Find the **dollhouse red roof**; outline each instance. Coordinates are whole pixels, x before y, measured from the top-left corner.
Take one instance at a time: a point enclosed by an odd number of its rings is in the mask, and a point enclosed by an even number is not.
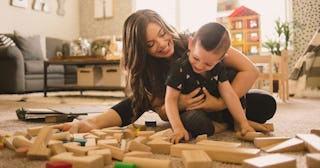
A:
[[[248,16],[255,15],[259,15],[258,13],[244,6],[242,6],[238,7],[238,8],[234,10],[235,11],[228,16],[229,17],[233,17]]]

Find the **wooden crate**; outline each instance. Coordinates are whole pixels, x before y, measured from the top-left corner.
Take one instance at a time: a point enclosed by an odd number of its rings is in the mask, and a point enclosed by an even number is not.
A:
[[[78,67],[77,70],[77,85],[80,86],[96,86],[101,79],[102,75],[102,72],[100,67],[92,66],[88,67]]]
[[[107,66],[103,66],[102,69],[102,84],[103,86],[114,87],[125,87],[125,77],[124,73],[121,69],[119,65],[109,65]]]

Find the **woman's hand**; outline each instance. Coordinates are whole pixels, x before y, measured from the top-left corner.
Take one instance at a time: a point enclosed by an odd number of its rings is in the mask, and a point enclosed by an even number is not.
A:
[[[204,96],[205,94],[205,99],[196,104],[194,104],[188,107],[187,110],[201,109],[208,112],[211,111],[220,111],[226,108],[224,103],[223,99],[219,98],[217,98],[211,95],[206,88],[203,88]],[[200,97],[199,95],[198,97]]]
[[[196,89],[190,93],[188,94],[180,94],[178,101],[178,104],[179,110],[185,110],[190,108],[196,106],[200,105],[204,100],[204,96],[206,95],[202,94],[196,97],[195,96],[199,93],[200,89],[201,88],[198,88]]]
[[[189,140],[189,134],[186,130],[185,128],[178,128],[174,130],[174,134],[173,135],[170,139],[171,143],[172,143],[176,144],[180,142],[181,139],[184,139],[187,143]]]
[[[91,131],[95,127],[91,123],[85,120],[80,121],[76,120],[72,121],[74,122],[69,122],[56,125],[50,126],[53,128],[58,129],[62,131],[69,131],[71,133],[82,133]]]

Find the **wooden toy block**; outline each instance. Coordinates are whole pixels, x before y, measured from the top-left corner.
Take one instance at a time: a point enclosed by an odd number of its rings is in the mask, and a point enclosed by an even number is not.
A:
[[[117,147],[115,147],[111,145],[107,145],[101,144],[102,145],[98,145],[102,148],[106,148],[111,150],[112,158],[119,160],[122,160],[124,156],[124,154],[125,152],[119,148]]]
[[[140,143],[145,144],[149,141],[148,140],[147,137],[141,136],[139,136],[134,139],[133,140]]]
[[[49,140],[48,144],[47,145],[47,146],[59,143],[60,144],[64,143],[62,142],[64,141],[56,140]]]
[[[254,139],[254,144],[257,148],[261,148],[272,145],[280,143],[290,139],[290,137],[258,137]]]
[[[40,130],[43,126],[38,126],[40,127],[27,128],[27,131],[28,135],[29,135],[33,137],[37,136]]]
[[[69,132],[57,132],[59,133],[54,133],[51,138],[53,140],[66,140],[70,141],[71,140],[71,136]]]
[[[292,152],[296,152],[305,150],[305,146],[303,141],[297,138],[291,138],[291,139],[284,141],[280,143],[268,146],[261,148],[264,151],[269,153],[273,152],[271,153]]]
[[[80,146],[80,143],[74,142],[71,142],[67,143],[63,144],[63,145],[66,149],[69,153],[70,152],[74,153],[75,156],[83,156],[87,155],[88,151],[91,150],[99,149],[99,147],[98,146],[88,147],[84,146]]]
[[[130,141],[129,141],[127,145],[127,151],[144,151],[149,152],[151,151],[151,147],[148,146],[144,144],[140,143],[136,141],[132,141],[134,140]]]
[[[122,139],[120,143],[120,149],[126,152],[128,151],[126,151],[127,149],[127,140],[126,139]]]
[[[97,136],[90,133],[83,136],[85,137],[82,138],[87,139],[96,139],[97,140],[101,138]]]
[[[296,159],[285,155],[283,154],[270,154],[272,155],[267,155],[253,158],[244,160],[243,164],[241,165],[245,168],[284,168],[295,168],[296,166]]]
[[[137,131],[137,135],[135,136],[144,136],[148,138],[156,132],[154,131]]]
[[[119,144],[117,140],[113,138],[114,139],[106,139],[98,140],[97,143],[98,145],[102,144],[116,146],[114,147],[119,147]]]
[[[66,148],[64,147],[61,141],[56,141],[50,140],[52,141],[49,141],[48,147],[50,148],[52,156],[53,155],[55,155],[60,153],[67,152]]]
[[[24,147],[20,147],[15,149],[15,156],[18,157],[26,157],[27,153],[29,149],[29,147],[25,146]]]
[[[142,168],[151,168],[149,167],[156,168],[171,168],[172,166],[171,160],[161,160],[159,159],[143,158],[129,156],[127,156],[123,158],[123,162],[126,162],[135,164],[137,167]]]
[[[306,161],[308,168],[319,168],[320,166],[320,153],[308,153],[310,154],[306,154]]]
[[[128,139],[133,139],[135,136],[134,131],[133,131],[130,129],[127,129],[123,130],[124,135],[123,138]]]
[[[73,133],[75,134],[71,134],[71,139],[86,139],[84,138],[90,134],[91,133]]]
[[[114,168],[136,168],[136,165],[131,163],[121,162],[116,162],[114,166]]]
[[[85,146],[89,147],[92,146],[90,147],[95,146],[97,145],[96,139],[94,138],[89,138],[85,140],[87,140],[87,141],[85,145]]]
[[[12,142],[13,146],[16,148],[18,148],[24,146],[29,147],[31,146],[33,142],[28,139],[25,137],[21,135],[17,136],[14,136]]]
[[[80,156],[74,156],[72,153],[68,152],[64,152],[66,153],[61,153],[54,156],[50,158],[50,161],[63,161],[68,162],[72,164],[72,168],[100,168],[104,167],[104,163],[103,158],[101,155]]]
[[[170,149],[172,144],[170,142],[162,140],[163,139],[154,139],[150,141],[146,144],[150,147],[151,147],[151,152],[154,153],[164,154],[168,154],[170,153]]]
[[[121,130],[113,129],[101,129],[102,132],[106,133],[106,135],[113,136],[114,133],[123,133],[123,130],[119,129]]]
[[[212,168],[212,162],[211,158],[207,155],[207,153],[202,150],[183,150],[182,153],[183,165],[184,163],[185,168],[197,168],[195,167],[202,168]]]
[[[133,152],[124,153],[126,154],[123,156],[127,156],[140,157],[150,157],[150,155],[154,154],[151,152],[135,151],[131,151]]]
[[[310,133],[315,134],[318,136],[320,136],[320,129],[312,129],[310,132]]]
[[[101,139],[102,139],[106,138],[104,137],[107,136],[107,133],[104,132],[100,130],[94,130],[90,131],[90,133],[97,136]]]
[[[265,137],[266,135],[260,132],[247,132],[243,137],[240,132],[236,132],[236,134],[237,138],[248,141],[252,141],[255,139],[253,138],[261,137]]]
[[[88,151],[88,156],[93,155],[101,155],[103,156],[104,164],[104,165],[108,165],[112,164],[112,159],[111,150],[109,149],[101,149],[97,150],[92,150]]]
[[[203,140],[207,140],[207,134],[201,134],[203,135],[198,135],[195,140],[195,143],[199,142]]]
[[[113,136],[118,142],[120,142],[122,138],[123,140],[124,136],[124,133],[122,132],[120,133],[114,133]]]
[[[309,151],[309,152],[314,153],[320,153],[320,137],[314,134],[298,134],[295,136],[303,140],[304,141],[306,146]]]
[[[220,141],[208,140],[202,140],[200,141],[195,144],[202,145],[212,146],[223,147],[229,147],[233,148],[240,147],[241,145],[241,143],[229,142]]]
[[[27,155],[29,159],[48,159],[50,156],[51,152],[49,148],[47,148],[47,145],[52,135],[52,128],[50,127],[42,127],[39,132],[34,142],[30,147],[28,152]]]
[[[121,127],[117,126],[112,126],[114,127],[108,127],[101,129],[101,131],[108,130],[121,130]]]
[[[250,158],[256,157],[259,155],[260,151],[259,149],[247,148],[240,148],[242,147],[235,148],[230,148],[214,146],[210,146],[194,144],[186,144],[180,143],[171,146],[170,155],[173,156],[180,157],[183,155],[181,154],[183,150],[202,150],[206,152],[212,160],[224,162],[235,163],[241,164],[243,160]]]
[[[150,136],[149,139],[154,139],[158,138],[165,139],[169,139],[173,134],[173,132],[171,128],[166,129],[161,131],[159,131]]]
[[[68,162],[58,161],[54,161],[50,162],[47,162],[46,164],[46,168],[72,168],[72,164]]]

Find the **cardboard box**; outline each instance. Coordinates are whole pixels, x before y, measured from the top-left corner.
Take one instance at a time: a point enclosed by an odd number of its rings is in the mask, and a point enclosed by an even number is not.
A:
[[[123,71],[121,70],[120,65],[109,65],[107,66],[103,66],[102,69],[102,84],[103,86],[114,87],[125,87],[125,76]]]
[[[102,72],[100,67],[92,66],[90,67],[78,67],[77,70],[77,85],[82,86],[96,86],[101,79],[102,75]]]

